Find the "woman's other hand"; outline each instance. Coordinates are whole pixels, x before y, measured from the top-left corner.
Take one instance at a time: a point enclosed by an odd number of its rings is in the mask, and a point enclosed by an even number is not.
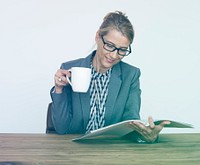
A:
[[[131,127],[132,125],[134,129],[135,130],[142,136],[142,140],[146,141],[147,142],[155,142],[158,137],[159,133],[160,133],[164,126],[170,124],[170,121],[164,121],[158,125],[156,125],[155,126],[154,121],[152,117],[148,117],[148,121],[149,125],[147,126],[144,124],[138,121],[134,121],[130,123]]]

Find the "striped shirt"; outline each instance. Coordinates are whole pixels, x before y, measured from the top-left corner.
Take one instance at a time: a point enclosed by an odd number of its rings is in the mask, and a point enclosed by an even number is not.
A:
[[[104,73],[100,73],[96,71],[95,70],[92,64],[91,66],[91,71],[92,77],[91,75],[90,92],[90,114],[89,121],[86,128],[86,133],[87,133],[93,130],[104,127],[105,123],[105,113],[106,109],[105,104],[107,99],[109,82],[111,73],[111,69]]]

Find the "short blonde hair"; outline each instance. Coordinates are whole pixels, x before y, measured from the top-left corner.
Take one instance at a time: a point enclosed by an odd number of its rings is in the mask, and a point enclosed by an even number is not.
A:
[[[99,35],[103,35],[102,36],[106,35],[109,31],[114,29],[120,32],[126,37],[127,37],[130,42],[130,45],[133,42],[134,34],[133,26],[132,25],[128,18],[125,14],[120,11],[115,11],[117,12],[111,12],[107,14],[104,18],[102,23],[99,29]]]

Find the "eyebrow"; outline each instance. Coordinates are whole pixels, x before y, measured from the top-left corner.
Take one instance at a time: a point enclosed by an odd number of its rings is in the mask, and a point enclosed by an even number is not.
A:
[[[106,43],[108,43],[114,45],[116,48],[116,45],[116,44],[112,42],[107,40],[108,39],[104,39]],[[130,46],[125,47],[127,46],[123,46],[121,47],[117,47],[118,48],[123,48],[128,49],[129,47]]]

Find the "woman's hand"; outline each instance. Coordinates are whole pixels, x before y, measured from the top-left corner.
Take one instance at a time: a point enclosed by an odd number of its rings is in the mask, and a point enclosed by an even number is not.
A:
[[[155,125],[152,117],[148,117],[148,120],[149,126],[145,126],[143,123],[135,121],[131,122],[130,125],[133,126],[136,131],[142,136],[142,140],[143,140],[147,142],[155,142],[155,141],[158,137],[158,135],[165,125],[171,124],[170,123],[170,121],[164,121],[158,125]]]
[[[60,69],[58,70],[57,71],[54,77],[55,85],[55,92],[58,93],[62,93],[62,91],[63,87],[67,85],[68,83],[67,79],[66,78],[66,77],[70,77],[71,75],[71,73],[67,70]]]

